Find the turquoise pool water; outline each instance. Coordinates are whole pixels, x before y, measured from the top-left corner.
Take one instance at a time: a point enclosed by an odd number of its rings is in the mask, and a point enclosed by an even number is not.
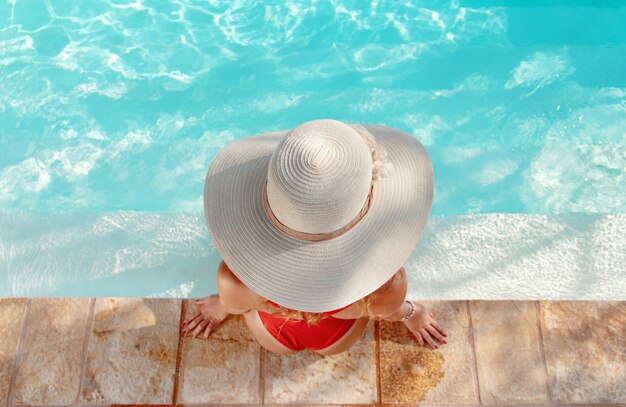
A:
[[[350,122],[383,124],[399,128],[421,140],[432,157],[435,173],[434,220],[424,247],[430,253],[416,259],[411,270],[451,267],[439,254],[462,246],[468,237],[495,233],[503,246],[534,241],[533,254],[546,259],[537,247],[559,246],[550,239],[567,229],[576,243],[567,244],[555,270],[574,270],[581,279],[600,269],[604,284],[599,288],[558,273],[549,280],[517,286],[516,299],[545,294],[539,286],[578,282],[555,295],[583,298],[581,286],[589,287],[588,298],[625,295],[624,258],[610,254],[626,252],[622,230],[626,199],[626,1],[435,1],[405,2],[363,1],[267,2],[245,1],[1,0],[0,11],[0,295],[200,295],[214,288],[212,271],[219,261],[201,220],[204,173],[216,153],[230,141],[259,133],[291,128],[309,119],[332,118]],[[458,267],[428,287],[427,294],[444,298],[491,298],[504,288],[475,277],[476,286],[459,285]],[[522,262],[503,274],[493,267],[513,264],[505,250],[501,260],[475,263],[475,272],[502,279],[528,269]],[[591,239],[603,249],[588,254],[583,243]],[[468,247],[475,259],[489,257]],[[523,226],[538,223],[543,233]],[[577,213],[582,219],[558,218]],[[493,250],[494,241],[479,249]],[[536,260],[539,268],[553,267]]]
[[[433,215],[503,212],[532,213],[606,213],[626,211],[626,1],[453,1],[397,2],[323,1],[314,2],[180,1],[17,0],[0,2],[0,208],[38,211],[73,210],[134,210],[186,212],[202,211],[201,195],[205,170],[218,150],[231,140],[261,132],[287,129],[314,118],[334,118],[350,122],[379,123],[399,128],[422,140],[434,159],[436,189]]]

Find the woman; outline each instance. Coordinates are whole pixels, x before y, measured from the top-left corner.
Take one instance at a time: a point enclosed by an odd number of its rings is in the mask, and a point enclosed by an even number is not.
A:
[[[243,314],[249,328],[262,346],[271,351],[282,354],[307,349],[326,355],[342,352],[358,340],[369,318],[404,322],[420,344],[438,348],[435,340],[444,344],[446,334],[434,319],[434,313],[416,302],[405,300],[407,290],[406,275],[402,265],[410,256],[418,241],[429,214],[433,196],[433,172],[430,159],[421,143],[407,134],[385,126],[348,124],[334,120],[314,120],[288,131],[259,135],[238,140],[224,147],[214,159],[207,173],[204,195],[205,220],[213,242],[224,260],[219,266],[217,280],[219,294],[196,301],[200,309],[183,323],[186,334],[196,336],[204,330],[204,338],[230,314]]]

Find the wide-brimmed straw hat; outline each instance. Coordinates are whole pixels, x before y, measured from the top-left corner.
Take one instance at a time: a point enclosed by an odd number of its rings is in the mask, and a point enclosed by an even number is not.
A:
[[[411,256],[428,218],[433,198],[433,170],[431,161],[424,147],[418,140],[399,130],[385,126],[349,124],[329,119],[306,122],[293,129],[252,136],[231,142],[218,153],[210,165],[205,179],[204,208],[208,231],[215,246],[229,268],[245,285],[258,294],[285,307],[308,312],[323,312],[343,307],[373,292],[391,278]]]

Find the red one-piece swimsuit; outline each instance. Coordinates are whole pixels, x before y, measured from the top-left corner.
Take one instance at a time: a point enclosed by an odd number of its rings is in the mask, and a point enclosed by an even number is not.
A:
[[[357,319],[343,319],[331,317],[331,315],[337,313],[350,305],[336,310],[326,312],[322,313],[330,317],[319,320],[319,324],[308,326],[305,320],[287,320],[286,318],[274,316],[269,313],[258,311],[259,317],[269,333],[285,346],[293,350],[300,350],[307,349],[318,350],[323,349],[334,343],[338,340],[356,323]],[[267,300],[271,304],[278,307],[277,303]]]

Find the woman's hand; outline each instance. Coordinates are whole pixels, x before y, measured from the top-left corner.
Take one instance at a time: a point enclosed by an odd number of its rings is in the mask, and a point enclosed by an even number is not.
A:
[[[441,327],[436,322],[434,318],[435,313],[417,302],[411,301],[415,308],[415,312],[412,318],[403,322],[416,337],[421,347],[424,346],[426,341],[434,349],[438,349],[439,346],[435,343],[435,339],[444,345],[448,342],[443,338],[448,336]]]
[[[187,336],[190,332],[194,339],[198,334],[204,330],[203,339],[208,338],[209,334],[213,330],[230,315],[221,303],[219,298],[219,294],[215,294],[205,298],[193,300],[197,307],[196,311],[182,323],[183,330],[182,332],[182,336]]]

